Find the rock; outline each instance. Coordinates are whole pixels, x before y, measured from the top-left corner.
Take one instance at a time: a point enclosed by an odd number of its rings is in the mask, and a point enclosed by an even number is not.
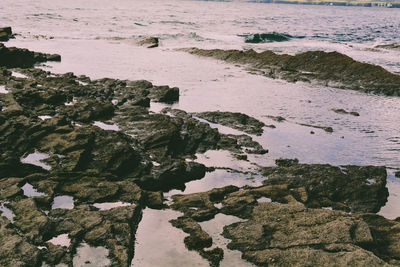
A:
[[[286,54],[280,55],[268,50],[258,53],[253,50],[242,51],[236,50],[206,50],[195,48],[181,50],[201,56],[210,57],[236,64],[251,65],[257,71],[268,77],[284,79],[290,82],[295,82],[299,80],[306,81],[313,80],[321,84],[341,88],[394,96],[400,96],[400,75],[392,73],[379,66],[369,64],[356,61],[346,55],[335,52],[309,51],[292,56]]]
[[[398,172],[395,172],[395,177],[400,178],[400,171],[396,171]]]
[[[164,200],[162,191],[156,192],[149,191],[145,191],[145,200],[146,206],[152,209],[162,209],[164,206],[163,202]]]
[[[278,122],[282,122],[286,120],[284,117],[280,116],[274,116],[268,115],[265,117],[267,117],[273,120]]]
[[[138,45],[147,47],[148,48],[155,48],[159,46],[159,38],[155,37],[148,37],[146,38],[142,38],[144,39],[137,41]]]
[[[318,209],[308,209],[298,202],[294,201],[288,204],[266,203],[258,203],[247,217],[247,221],[235,223],[224,227],[224,236],[233,241],[228,244],[228,248],[242,250],[243,258],[260,266],[305,265],[315,265],[328,266],[333,264],[350,265],[365,264],[375,266],[385,264],[385,262],[363,247],[370,247],[375,241],[367,224],[362,220],[343,212]]]
[[[352,112],[347,111],[343,109],[333,109],[334,112],[340,114],[349,114],[355,116],[359,116],[361,115],[357,112],[352,111]]]
[[[0,216],[0,240],[1,238],[0,247],[0,266],[35,266],[40,265],[40,252],[38,248],[34,245],[30,243],[23,237],[18,233],[17,229],[14,228],[9,220],[4,217]]]
[[[4,28],[0,28],[0,41],[7,41],[11,38],[13,38],[12,30],[11,27],[2,27]]]
[[[219,266],[219,262],[223,259],[223,250],[220,248],[215,248],[211,250],[204,250],[212,246],[212,239],[201,227],[196,221],[190,218],[182,216],[177,219],[169,221],[174,227],[182,229],[184,232],[189,234],[189,236],[185,237],[184,242],[186,246],[189,250],[194,250],[198,251],[200,255],[209,261],[211,266]]]
[[[0,200],[11,199],[17,196],[19,196],[23,195],[23,192],[21,188],[24,182],[24,179],[20,178],[4,178],[0,179]]]
[[[179,100],[179,88],[175,87],[170,88],[169,86],[155,86],[150,89],[150,92],[149,97],[155,101],[158,102],[171,103],[175,102]]]
[[[4,46],[4,45],[0,43],[0,56],[2,59],[0,66],[3,66],[11,68],[19,67],[23,68],[30,67],[37,63],[48,61],[60,61],[61,57],[58,55],[51,55],[33,52],[29,50],[25,49],[21,49],[13,47],[8,48]]]
[[[14,223],[25,236],[29,240],[34,243],[39,243],[43,242],[43,238],[51,233],[52,229],[52,225],[45,214],[40,210],[38,208],[35,202],[32,198],[27,198],[11,201],[9,205],[16,217]]]
[[[279,167],[289,167],[295,165],[296,165],[300,162],[299,161],[296,157],[296,159],[284,159],[280,158],[275,160],[275,164]]]
[[[310,127],[318,129],[321,129],[328,133],[332,133],[333,132],[333,128],[328,126],[320,126],[307,124],[301,123],[296,123],[303,126]]]
[[[262,122],[245,114],[240,113],[226,112],[214,111],[216,112],[209,112],[195,113],[194,115],[210,122],[219,124],[239,130],[249,134],[254,134],[259,136],[262,135],[265,124]]]
[[[366,166],[362,167],[349,165],[338,167],[317,164],[311,165],[292,163],[288,165],[286,164],[276,167],[272,167],[262,168],[262,172],[268,179],[262,183],[266,185],[283,184],[288,184],[290,188],[294,188],[305,187],[308,193],[308,200],[305,204],[310,207],[331,207],[335,209],[341,209],[353,212],[377,212],[387,202],[388,192],[386,186],[386,171],[385,167]]]
[[[212,243],[212,239],[206,232],[202,230],[199,224],[194,220],[190,218],[180,217],[178,219],[174,220],[171,221],[171,224],[175,227],[180,228],[185,232],[190,234],[189,236],[185,238],[184,243],[185,241],[185,244],[189,250],[200,250],[209,247],[211,247]]]
[[[292,36],[288,34],[272,32],[273,33],[260,33],[262,34],[257,33],[252,35],[245,35],[245,42],[248,43],[256,43],[275,42],[281,42],[290,40],[292,37]]]
[[[153,167],[151,176],[144,176],[140,178],[137,182],[141,187],[151,191],[160,190],[167,191],[173,188],[185,188],[184,184],[187,182],[203,178],[205,174],[205,166],[201,164],[195,162],[173,161],[168,161],[163,164],[157,167]]]

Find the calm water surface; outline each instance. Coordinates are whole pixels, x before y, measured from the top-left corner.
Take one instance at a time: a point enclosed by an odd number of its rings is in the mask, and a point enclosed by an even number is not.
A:
[[[47,63],[43,68],[57,73],[72,72],[89,76],[93,79],[105,77],[124,79],[146,79],[158,85],[165,84],[179,87],[181,93],[180,102],[171,106],[191,112],[215,110],[242,112],[274,125],[276,129],[265,128],[264,135],[254,138],[270,151],[267,155],[249,157],[250,161],[262,165],[271,165],[277,157],[296,158],[305,163],[316,163],[372,165],[384,165],[388,167],[389,202],[380,212],[388,218],[400,217],[400,210],[397,204],[400,200],[400,184],[393,174],[395,170],[400,168],[400,98],[371,95],[361,93],[299,83],[294,84],[250,74],[240,67],[175,51],[174,48],[191,47],[231,49],[272,49],[277,52],[292,54],[309,50],[338,51],[349,55],[358,60],[382,66],[393,72],[400,72],[400,50],[374,48],[382,44],[400,44],[400,9],[282,5],[241,2],[212,2],[175,0],[171,1],[99,0],[48,1],[44,0],[1,0],[0,5],[0,25],[10,25],[19,36],[8,44],[39,51],[62,54],[62,63]],[[169,211],[162,212],[146,209],[139,230],[134,263],[149,267],[158,258],[147,253],[160,240],[149,234],[154,227],[174,231],[167,221],[180,215]],[[259,184],[260,177],[239,177],[221,170],[207,175],[203,181],[192,182],[185,193],[196,192],[228,184]],[[246,44],[240,35],[266,32],[286,33],[296,37],[287,42],[259,44]],[[207,264],[196,254],[191,254],[176,244],[176,251],[160,250],[160,256],[172,253],[177,257],[168,259],[170,267],[179,262],[191,261],[200,266]],[[208,160],[221,166],[231,166],[243,170],[253,168],[243,163],[235,163],[229,155],[211,151]],[[135,46],[136,38],[142,36],[159,36],[162,45],[154,50]],[[359,112],[359,117],[334,113],[331,109],[342,109]],[[332,133],[298,124],[307,124],[333,127]],[[279,123],[268,119],[269,115],[285,117],[286,121]],[[181,234],[170,242],[182,244],[183,232],[176,229]],[[167,234],[162,242],[168,243],[170,238]],[[206,163],[207,157],[198,159]],[[159,105],[154,110],[164,107]]]

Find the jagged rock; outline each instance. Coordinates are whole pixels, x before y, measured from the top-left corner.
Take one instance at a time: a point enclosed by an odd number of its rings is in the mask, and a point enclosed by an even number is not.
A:
[[[335,209],[341,209],[354,212],[376,212],[387,202],[388,192],[386,186],[386,167],[364,166],[363,167],[350,165],[338,167],[317,164],[313,165],[301,164],[292,164],[288,166],[262,168],[263,175],[269,178],[262,183],[266,185],[281,184],[289,184],[289,188],[294,188],[305,187],[308,193],[308,200],[306,205],[310,207],[332,207]]]
[[[147,47],[148,48],[155,48],[159,46],[159,38],[155,37],[148,37],[138,41],[138,45]]]
[[[13,38],[12,30],[11,27],[2,27],[4,28],[0,28],[0,41],[7,41],[11,38]]]
[[[355,116],[359,116],[361,115],[357,112],[353,111],[350,112],[343,109],[333,109],[334,112],[340,114],[349,114]]]
[[[18,233],[17,229],[15,229],[9,220],[1,216],[0,217],[0,266],[36,266],[40,264],[40,252],[38,248],[34,245],[30,243],[23,237]]]
[[[315,81],[325,85],[341,88],[388,95],[400,96],[400,75],[392,73],[379,66],[369,64],[356,61],[346,55],[336,52],[309,51],[292,56],[286,54],[280,55],[268,50],[258,53],[253,50],[242,51],[236,50],[221,50],[219,49],[209,50],[194,48],[182,50],[196,55],[214,58],[236,64],[251,65],[254,69],[271,78],[279,78],[284,79],[290,82],[303,81]]]
[[[226,112],[215,111],[213,112],[208,112],[196,113],[194,115],[213,123],[217,123],[226,126],[242,131],[249,134],[262,135],[263,131],[263,127],[267,125],[260,121],[245,114],[240,113]]]
[[[61,56],[57,55],[53,55],[34,52],[26,49],[21,49],[14,47],[7,48],[2,44],[0,42],[0,58],[2,58],[1,63],[0,61],[0,66],[3,66],[11,68],[19,67],[23,68],[30,67],[37,63],[48,61],[61,61]]]

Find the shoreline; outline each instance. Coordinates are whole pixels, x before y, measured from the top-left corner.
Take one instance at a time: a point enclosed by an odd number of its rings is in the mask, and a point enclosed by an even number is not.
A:
[[[13,246],[11,250],[0,247],[0,253],[6,253],[3,260],[5,265],[30,262],[71,263],[80,244],[86,243],[94,247],[108,248],[112,265],[129,266],[134,256],[134,242],[142,211],[146,207],[157,209],[174,209],[182,212],[183,216],[173,220],[172,224],[190,235],[183,240],[188,248],[197,251],[215,267],[222,260],[223,248],[210,248],[214,240],[199,224],[222,214],[248,220],[225,226],[223,236],[231,241],[227,248],[241,251],[246,259],[256,264],[281,264],[302,263],[304,259],[296,257],[300,251],[308,253],[315,264],[328,264],[339,258],[343,264],[359,261],[378,264],[396,263],[398,233],[394,230],[400,223],[396,220],[388,220],[369,212],[377,212],[387,200],[386,167],[362,166],[336,166],[316,164],[300,164],[297,160],[277,159],[273,167],[255,166],[263,180],[261,186],[234,186],[229,184],[209,191],[185,195],[173,194],[171,206],[164,198],[164,193],[175,188],[184,189],[186,183],[202,179],[208,173],[212,173],[214,166],[206,166],[193,160],[196,154],[212,150],[226,150],[245,163],[249,154],[264,154],[268,151],[252,139],[268,126],[244,114],[230,112],[188,113],[182,110],[165,109],[158,113],[149,113],[152,101],[170,103],[179,101],[179,88],[156,85],[144,80],[134,81],[105,78],[96,80],[70,73],[55,74],[34,68],[2,68],[0,83],[5,89],[1,95],[0,130],[2,134],[1,200],[14,217],[0,217],[0,234]],[[249,133],[239,135],[219,133],[218,129],[209,127],[212,122]],[[321,221],[313,221],[304,226],[303,213],[312,218],[322,217]],[[69,243],[47,242],[66,234]],[[287,228],[289,220],[287,214],[294,216],[294,228]],[[64,206],[56,206],[58,197],[64,197]],[[381,249],[380,239],[388,243],[389,248]],[[31,184],[33,192],[20,189]],[[318,226],[322,224],[332,230],[327,232]],[[280,234],[291,232],[288,237],[281,239]],[[315,240],[324,247],[315,246]],[[203,122],[195,117],[205,118]]]

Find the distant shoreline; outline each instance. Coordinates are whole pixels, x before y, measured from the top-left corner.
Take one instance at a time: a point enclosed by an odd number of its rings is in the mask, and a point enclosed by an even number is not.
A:
[[[288,4],[292,4],[311,5],[315,5],[338,6],[352,6],[371,7],[375,7],[396,8],[400,8],[400,2],[394,2],[372,1],[347,1],[343,0],[343,1],[338,0],[334,1],[324,0],[255,0],[254,2],[263,3],[267,3]]]

